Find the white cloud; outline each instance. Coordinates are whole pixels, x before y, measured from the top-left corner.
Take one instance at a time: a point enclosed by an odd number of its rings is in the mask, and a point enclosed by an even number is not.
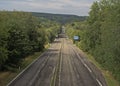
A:
[[[7,0],[5,1],[0,1],[0,9],[4,9],[5,7],[6,11],[8,9],[13,9],[27,11],[35,11],[42,12],[40,11],[45,12],[49,12],[58,13],[62,13],[63,15],[63,13],[67,14],[71,13],[69,14],[74,14],[81,15],[82,12],[84,15],[88,15],[88,12],[90,7],[94,0]]]

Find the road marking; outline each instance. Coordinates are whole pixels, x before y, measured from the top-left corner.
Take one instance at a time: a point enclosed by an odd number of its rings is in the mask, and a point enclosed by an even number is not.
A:
[[[85,64],[85,63],[81,58],[77,52],[75,52],[83,64],[89,71],[91,74],[92,70],[86,65],[88,64]],[[96,78],[97,83],[101,86],[103,86],[101,82],[97,79]],[[73,47],[72,48],[74,51]]]
[[[54,83],[53,82],[54,80],[54,78],[56,67],[54,67],[52,73],[53,76],[51,77],[50,86],[52,86],[52,83],[53,83],[53,85],[54,86],[55,86],[55,81]]]
[[[60,63],[60,67],[59,78],[59,86],[60,86],[60,80],[61,76],[60,75],[62,69],[61,65],[62,67],[62,52],[61,55]]]
[[[83,65],[90,71],[88,72],[92,72],[90,68],[85,64]]]
[[[77,54],[77,55],[83,64],[89,71],[91,74],[92,71],[85,63],[80,57],[78,53]]]
[[[77,52],[77,55],[83,64],[84,64],[84,62],[81,58]]]
[[[36,62],[37,62],[38,59],[48,51],[43,52],[40,56],[39,56],[30,64],[24,69],[14,78],[6,85],[8,86],[14,82],[19,76],[20,78],[20,74],[21,75],[30,67]]]
[[[77,52],[77,55],[83,64],[85,63],[83,61]]]
[[[101,82],[97,79],[96,80],[100,86],[103,86]]]
[[[60,61],[59,74],[59,86],[61,86],[60,82],[61,80],[60,81],[61,78],[60,73],[61,75],[62,66],[61,68],[62,64],[62,49],[63,47],[61,43],[60,54]]]

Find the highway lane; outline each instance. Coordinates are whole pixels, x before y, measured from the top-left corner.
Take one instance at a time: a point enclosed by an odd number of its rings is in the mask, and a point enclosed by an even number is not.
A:
[[[59,71],[61,72],[59,74],[60,78],[59,76],[60,80],[59,79],[60,83],[59,81],[60,84],[55,86],[107,86],[107,85],[103,76],[102,77],[102,73],[90,62],[89,62],[85,56],[83,56],[83,52],[82,52],[74,45],[73,45],[71,41],[67,39],[63,39],[63,43],[64,41],[63,45],[64,47],[62,49],[62,58],[61,56],[62,60],[61,60],[62,62],[61,67]]]
[[[48,86],[50,85],[51,75],[52,77],[52,72],[57,63],[59,51],[60,49],[60,42],[61,41],[57,40],[55,42],[51,44],[51,46],[43,55],[38,58],[38,60],[37,60],[29,67],[21,74],[13,81],[8,84],[8,86]]]
[[[60,86],[99,86],[99,85],[95,79],[94,81],[94,79],[90,73],[81,62],[78,58],[78,55],[77,57],[75,50],[74,52],[72,45],[73,47],[73,44],[66,42],[68,41],[64,39],[64,45],[63,45],[64,47],[62,51],[62,65],[61,63],[62,67],[61,71],[60,75],[61,73],[60,77],[61,75],[60,80]]]
[[[84,79],[85,78],[87,77],[85,77],[84,76],[83,80],[88,80],[84,82],[85,84],[85,86],[86,86],[86,82],[87,84],[88,82],[89,86],[93,86],[95,85],[91,85],[91,82],[95,81],[96,83],[97,81],[98,86],[107,86],[105,79],[103,76],[103,75],[99,69],[90,61],[86,58],[86,56],[79,48],[75,46],[71,43],[69,44],[73,45],[71,47],[72,49],[70,50],[73,50],[76,56],[73,57],[77,57],[77,61],[78,60],[80,64],[81,61],[81,63],[84,67],[85,68],[88,70],[89,76],[89,77],[93,78],[89,80],[88,79]],[[93,80],[93,81],[90,80],[94,79]],[[79,67],[78,69],[80,69]],[[82,74],[81,72],[80,74]]]
[[[13,81],[7,86],[107,86],[103,76],[102,75],[102,74],[92,63],[88,61],[84,55],[85,54],[75,46],[72,43],[69,39],[63,38],[59,38],[55,40],[54,43],[52,43],[50,48],[41,56],[29,67]]]

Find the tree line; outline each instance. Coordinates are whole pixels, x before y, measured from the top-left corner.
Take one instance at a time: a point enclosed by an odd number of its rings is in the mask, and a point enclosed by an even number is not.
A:
[[[58,23],[64,24],[76,21],[83,21],[88,17],[86,16],[78,16],[74,15],[60,14],[56,14],[46,13],[42,13],[32,12],[32,15],[38,17],[43,17],[53,21],[60,22]]]
[[[80,36],[81,40],[78,42],[76,42],[79,47],[83,50],[87,52],[88,52],[93,55],[96,60],[97,61],[106,69],[112,72],[112,73],[117,80],[120,81],[120,0],[102,0],[98,2],[94,2],[94,3],[91,8],[91,11],[89,12],[89,16],[85,22],[80,22],[77,24],[76,22],[69,24],[66,25],[66,30],[70,38],[77,34],[78,35]],[[72,31],[72,33],[69,33],[69,31]]]
[[[24,59],[27,56],[34,53],[34,52],[43,51],[44,49],[44,45],[45,45],[53,41],[55,37],[59,30],[60,26],[60,24],[43,18],[41,17],[38,18],[33,16],[32,15],[31,13],[23,12],[18,12],[16,11],[12,12],[4,11],[0,11],[0,71],[3,70],[14,70],[14,68],[18,68],[21,64],[21,63]]]

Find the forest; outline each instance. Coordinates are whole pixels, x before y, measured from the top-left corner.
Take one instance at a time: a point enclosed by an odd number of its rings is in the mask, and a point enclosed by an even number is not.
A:
[[[88,17],[86,16],[80,16],[74,15],[62,14],[58,14],[46,13],[42,13],[32,12],[32,15],[36,17],[42,17],[48,19],[52,21],[55,21],[64,25],[64,24],[78,21],[79,23],[79,21],[83,21]]]
[[[13,71],[14,71],[14,69],[19,67],[26,56],[33,54],[35,52],[39,52],[44,50],[44,46],[47,44],[52,42],[56,36],[56,35],[59,31],[60,27],[60,24],[56,22],[52,21],[49,20],[42,17],[37,18],[30,13],[26,12],[21,12],[15,11],[11,12],[5,11],[0,11],[0,71],[8,70]]]
[[[66,32],[68,35],[72,40],[74,35],[78,35],[80,37],[80,41],[75,42],[77,46],[81,48],[84,51],[89,53],[94,56],[95,60],[101,64],[104,69],[109,70],[115,78],[116,79],[117,79],[119,83],[120,80],[120,0],[102,0],[98,2],[94,2],[94,3],[91,8],[91,11],[89,12],[89,16],[86,21],[82,22],[75,22],[68,24],[66,24]]]

